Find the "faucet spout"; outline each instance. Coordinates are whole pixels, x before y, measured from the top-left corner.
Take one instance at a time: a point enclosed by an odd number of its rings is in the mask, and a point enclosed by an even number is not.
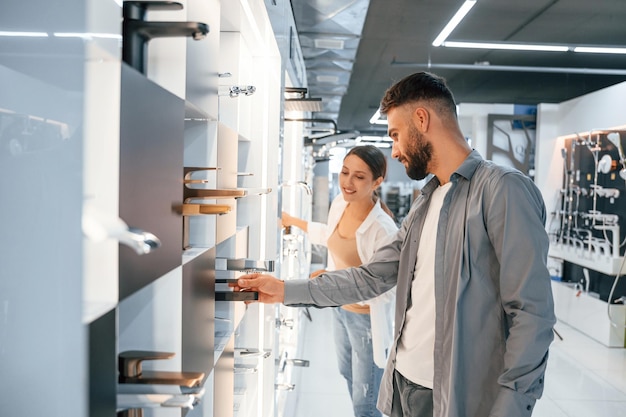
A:
[[[195,40],[203,39],[209,33],[209,28],[206,24],[198,22],[157,22],[137,20],[128,20],[126,25],[129,32],[139,37],[146,42],[154,38],[165,37],[191,37]]]
[[[123,23],[122,30],[123,34],[122,57],[124,62],[141,72],[145,74],[146,51],[146,45],[151,39],[167,37],[190,37],[195,40],[202,40],[209,32],[209,25],[200,22],[160,21],[145,21],[147,10],[182,10],[182,4],[175,2],[145,1],[125,1],[123,9]]]
[[[307,195],[312,195],[312,190],[308,184],[304,181],[286,181],[280,184],[281,187],[290,186],[296,186],[300,187],[304,190]]]

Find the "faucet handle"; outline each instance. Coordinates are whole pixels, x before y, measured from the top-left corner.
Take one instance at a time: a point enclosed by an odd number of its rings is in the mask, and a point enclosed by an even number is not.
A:
[[[141,375],[142,371],[141,362],[145,360],[150,360],[169,359],[175,356],[175,353],[169,352],[134,350],[121,352],[119,355],[118,364],[120,376],[127,377],[135,377]]]
[[[124,18],[143,20],[147,10],[179,10],[183,9],[182,3],[171,1],[145,1],[134,0],[130,1],[124,1],[123,6],[123,14]]]

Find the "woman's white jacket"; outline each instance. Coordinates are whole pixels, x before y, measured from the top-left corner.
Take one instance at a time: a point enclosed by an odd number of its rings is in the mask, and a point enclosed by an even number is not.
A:
[[[387,292],[365,302],[370,308],[370,313],[374,361],[379,368],[384,368],[386,363],[388,350],[393,342],[393,332],[395,308],[395,297],[396,287]],[[363,263],[368,263],[377,248],[385,243],[388,237],[394,235],[398,228],[392,219],[382,208],[379,199],[366,218],[356,231],[356,244],[359,257]],[[308,235],[311,243],[326,246],[328,239],[335,229],[348,203],[344,200],[341,193],[333,201],[329,210],[327,224],[312,222],[308,222]],[[331,271],[336,269],[333,258],[329,253],[327,261],[327,270]]]

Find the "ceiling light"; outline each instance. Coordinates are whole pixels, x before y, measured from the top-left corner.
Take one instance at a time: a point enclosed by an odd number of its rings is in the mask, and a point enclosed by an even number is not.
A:
[[[285,105],[284,110],[287,111],[316,112],[322,111],[322,98],[299,98],[297,99],[285,99],[284,103]]]
[[[368,142],[392,142],[392,140],[389,136],[383,135],[385,136],[381,136],[361,135],[363,136],[358,136],[356,139],[357,143]]]
[[[528,44],[508,43],[498,43],[476,42],[466,42],[446,41],[440,45],[445,47],[460,48],[485,49],[513,50],[534,51],[561,52],[567,52],[570,47],[563,45]]]
[[[381,109],[377,109],[373,116],[369,119],[370,124],[376,124],[387,125],[388,123],[387,119],[381,115],[380,110]]]
[[[554,73],[583,74],[588,75],[592,74],[599,75],[626,75],[626,70],[622,69],[600,68],[559,67],[527,66],[492,65],[483,63],[477,64],[438,64],[430,62],[419,63],[417,62],[406,62],[392,61],[391,66],[398,67],[412,67],[432,69],[472,70],[523,72]]]
[[[11,37],[49,37],[48,33],[44,32],[31,32],[9,31],[0,31],[0,36]]]
[[[322,49],[344,49],[345,40],[333,39],[315,39],[314,42],[315,48]]]
[[[316,77],[316,81],[320,83],[324,83],[337,84],[339,81],[339,76],[331,75],[317,75]]]
[[[436,47],[440,46],[447,38],[450,34],[462,20],[467,14],[475,4],[477,0],[466,0],[452,18],[446,25],[433,42],[432,45]]]
[[[593,53],[614,54],[626,54],[626,48],[622,47],[577,47],[573,48],[573,52],[586,53]]]

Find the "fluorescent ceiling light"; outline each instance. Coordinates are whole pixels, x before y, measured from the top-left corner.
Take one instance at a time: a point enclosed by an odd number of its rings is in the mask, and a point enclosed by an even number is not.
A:
[[[466,0],[456,13],[443,29],[433,42],[432,45],[436,47],[440,46],[447,38],[450,34],[462,20],[467,14],[475,4],[477,0]]]
[[[7,31],[0,31],[0,36],[11,37],[49,37],[48,33],[44,32],[29,32]]]
[[[460,48],[485,49],[515,50],[532,51],[562,52],[567,52],[570,48],[565,45],[526,44],[510,43],[468,42],[446,41],[440,45],[445,47]]]
[[[370,124],[374,124],[387,125],[388,123],[386,118],[383,118],[380,112],[380,109],[377,109],[373,116],[369,119]]]
[[[94,38],[111,39],[116,39],[121,40],[123,36],[119,34],[105,33],[65,33],[60,32],[52,34],[56,37],[67,38],[81,38],[86,40],[90,40]]]
[[[592,53],[613,54],[626,54],[626,48],[622,47],[577,47],[573,48],[573,52],[586,53]]]
[[[344,40],[334,39],[319,39],[319,38],[314,40],[314,44],[315,48],[322,49],[344,49],[345,45],[345,41]]]

